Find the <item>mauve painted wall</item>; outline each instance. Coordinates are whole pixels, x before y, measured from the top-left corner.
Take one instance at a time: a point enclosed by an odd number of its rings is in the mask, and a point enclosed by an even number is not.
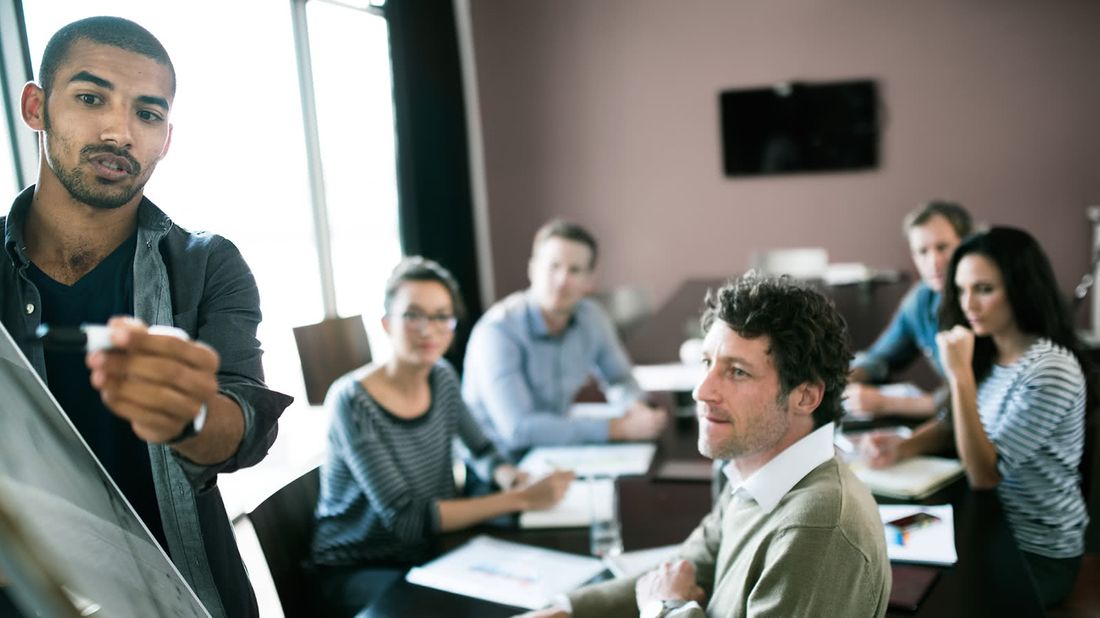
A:
[[[1035,234],[1051,256],[1062,288],[1069,291],[1086,266],[1091,238],[1084,207],[1100,203],[1100,3],[981,0],[912,2],[632,0],[471,0],[471,9],[484,141],[493,259],[498,297],[527,284],[525,268],[531,234],[546,219],[557,215],[589,225],[602,240],[601,285],[642,284],[659,305],[685,277],[730,275],[746,268],[753,251],[774,247],[824,246],[833,261],[861,261],[878,268],[910,268],[899,225],[904,213],[928,197],[954,198],[968,206],[979,220],[1023,226]],[[885,107],[880,169],[871,172],[728,179],[721,172],[717,94],[720,90],[793,79],[823,80],[876,78]]]

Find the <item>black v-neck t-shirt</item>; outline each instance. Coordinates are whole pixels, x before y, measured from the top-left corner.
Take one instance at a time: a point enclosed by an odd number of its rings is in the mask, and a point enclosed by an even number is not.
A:
[[[46,380],[51,392],[105,468],[164,550],[168,551],[154,486],[147,444],[135,435],[129,424],[106,408],[98,392],[91,386],[84,351],[62,351],[45,349]],[[27,270],[41,297],[42,323],[51,326],[78,326],[82,324],[104,324],[112,316],[133,314],[134,284],[133,266],[137,237],[135,233],[89,272],[71,286],[57,282],[32,263]]]

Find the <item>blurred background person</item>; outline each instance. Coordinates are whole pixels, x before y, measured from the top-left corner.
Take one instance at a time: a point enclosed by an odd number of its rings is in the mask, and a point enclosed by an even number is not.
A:
[[[950,445],[952,437],[972,488],[995,489],[1045,606],[1055,606],[1072,589],[1084,550],[1084,534],[1089,520],[1081,491],[1080,462],[1083,454],[1087,392],[1083,359],[1067,308],[1047,258],[1031,234],[1015,228],[995,227],[964,240],[952,256],[940,316],[943,331],[936,337],[952,403],[951,423],[926,422],[907,439],[881,434],[870,435],[861,443],[872,465],[881,466],[921,453],[938,451]]]
[[[442,357],[452,341],[454,328],[463,314],[457,283],[450,273],[433,261],[413,256],[402,261],[394,270],[386,286],[383,325],[393,347],[392,358],[362,367],[335,381],[324,402],[332,413],[328,458],[323,468],[312,553],[326,616],[350,616],[365,608],[410,566],[427,557],[435,534],[464,528],[506,513],[551,507],[561,499],[574,475],[558,471],[533,483],[503,460],[469,413],[461,397],[459,379],[451,365]],[[502,490],[489,496],[459,497],[452,474],[455,437],[462,440],[470,467],[494,479]]]
[[[911,212],[904,219],[903,228],[920,280],[905,297],[889,325],[872,346],[853,361],[845,403],[846,408],[876,415],[890,415],[926,417],[947,406],[945,389],[938,389],[933,393],[894,395],[872,384],[887,381],[892,374],[904,369],[923,355],[940,376],[944,373],[938,357],[935,337],[939,329],[937,316],[950,256],[961,241],[972,232],[972,220],[970,214],[958,204],[945,201],[931,201]]]

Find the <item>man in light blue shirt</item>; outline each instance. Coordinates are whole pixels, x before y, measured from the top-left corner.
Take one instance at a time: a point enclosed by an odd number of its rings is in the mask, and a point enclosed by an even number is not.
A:
[[[947,268],[952,252],[971,231],[972,225],[969,212],[953,202],[931,201],[908,214],[903,225],[913,261],[921,280],[906,296],[888,327],[868,350],[858,355],[852,365],[850,385],[846,391],[846,406],[876,415],[930,416],[942,405],[946,392],[913,396],[889,396],[868,383],[887,381],[890,374],[903,369],[923,354],[939,374],[943,374],[939,361],[935,339],[938,329],[938,308]]]
[[[578,225],[556,220],[544,225],[535,236],[528,272],[531,288],[511,294],[492,306],[474,327],[467,348],[462,392],[468,406],[500,451],[514,456],[532,446],[654,439],[663,429],[668,419],[665,411],[648,407],[631,373],[631,364],[609,319],[597,303],[584,297],[593,289],[593,273],[598,249],[594,237]],[[568,417],[569,406],[590,377],[596,377],[609,401],[624,410],[623,415],[612,420]]]

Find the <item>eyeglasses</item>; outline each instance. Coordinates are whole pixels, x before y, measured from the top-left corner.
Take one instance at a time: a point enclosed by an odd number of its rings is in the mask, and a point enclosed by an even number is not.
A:
[[[425,329],[429,324],[437,330],[454,331],[457,325],[457,318],[453,315],[442,314],[428,315],[418,312],[410,311],[402,314],[401,316],[406,325],[411,326],[419,330]]]

